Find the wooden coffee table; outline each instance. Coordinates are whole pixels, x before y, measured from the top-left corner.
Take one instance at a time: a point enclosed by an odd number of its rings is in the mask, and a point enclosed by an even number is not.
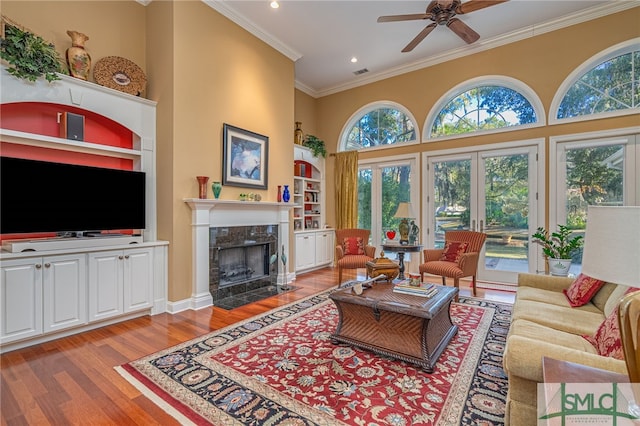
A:
[[[458,292],[457,288],[438,285],[438,294],[428,299],[423,297],[396,293],[392,292],[393,284],[378,282],[358,296],[349,288],[332,293],[330,297],[337,306],[339,313],[339,321],[335,334],[331,335],[332,341],[346,343],[357,347],[418,365],[431,374],[438,359],[453,336],[457,333],[458,327],[451,322],[450,305]]]

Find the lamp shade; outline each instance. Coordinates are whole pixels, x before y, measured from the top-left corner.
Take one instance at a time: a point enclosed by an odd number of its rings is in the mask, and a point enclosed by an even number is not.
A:
[[[402,202],[398,204],[398,208],[394,216],[396,218],[415,218],[415,215],[412,208],[411,203],[406,202]]]
[[[629,206],[617,207],[589,206],[588,210],[585,240],[582,262],[582,273],[590,277],[617,284],[635,287],[640,286],[640,207],[633,207]]]

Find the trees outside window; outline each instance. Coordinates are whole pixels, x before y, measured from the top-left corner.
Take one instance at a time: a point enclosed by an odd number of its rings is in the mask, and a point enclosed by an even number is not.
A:
[[[364,108],[354,114],[347,124],[346,129],[342,137],[342,150],[357,150],[417,142],[416,124],[414,118],[401,106],[385,102],[378,102]]]
[[[444,105],[434,119],[429,133],[431,138],[482,131],[529,124],[537,122],[537,114],[531,102],[522,94],[515,90],[508,87],[497,85],[480,85],[464,91],[455,96]]]
[[[565,119],[580,116],[623,110],[640,109],[640,50],[635,50],[601,62],[580,76],[577,80],[566,92],[558,108],[556,116],[557,119]]]

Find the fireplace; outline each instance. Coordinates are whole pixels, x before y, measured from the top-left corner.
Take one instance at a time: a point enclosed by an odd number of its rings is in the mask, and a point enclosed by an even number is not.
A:
[[[220,297],[219,291],[241,290],[233,285],[219,289],[220,285],[219,275],[213,291],[211,282],[212,270],[220,267],[211,265],[212,257],[218,255],[218,249],[212,254],[211,247],[235,246],[267,243],[272,244],[271,235],[267,241],[259,241],[253,235],[263,235],[266,231],[258,231],[238,239],[243,244],[227,242],[229,235],[235,235],[234,231],[217,231],[212,235],[212,229],[244,227],[256,229],[263,226],[273,234],[273,245],[269,245],[269,253],[282,252],[289,258],[289,218],[293,203],[271,202],[267,201],[255,202],[247,202],[232,200],[188,198],[184,200],[192,210],[192,293],[189,299],[171,303],[168,309],[172,312],[178,312],[185,309],[199,309],[213,304],[213,297]],[[276,285],[283,286],[290,285],[295,278],[295,272],[289,271],[290,263],[284,269],[279,257],[277,265],[271,265],[273,270],[269,274],[269,283],[272,279],[271,274],[276,274]],[[211,240],[213,236],[216,242],[212,245]],[[249,285],[247,281],[244,285]]]
[[[277,264],[270,265],[270,257],[277,252],[278,242],[278,225],[254,225],[252,226],[237,226],[211,227],[209,237],[209,256],[210,274],[209,289],[214,303],[219,300],[269,286],[275,286],[277,282]]]

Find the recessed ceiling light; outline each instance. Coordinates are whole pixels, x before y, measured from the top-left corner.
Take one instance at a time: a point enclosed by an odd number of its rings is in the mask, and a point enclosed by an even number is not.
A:
[[[352,57],[350,61],[352,62],[350,63],[357,63],[358,61],[357,57],[353,56],[355,57]]]
[[[276,0],[272,1],[271,2],[270,4],[271,8],[275,9],[279,8],[279,4],[278,1],[274,1]]]

